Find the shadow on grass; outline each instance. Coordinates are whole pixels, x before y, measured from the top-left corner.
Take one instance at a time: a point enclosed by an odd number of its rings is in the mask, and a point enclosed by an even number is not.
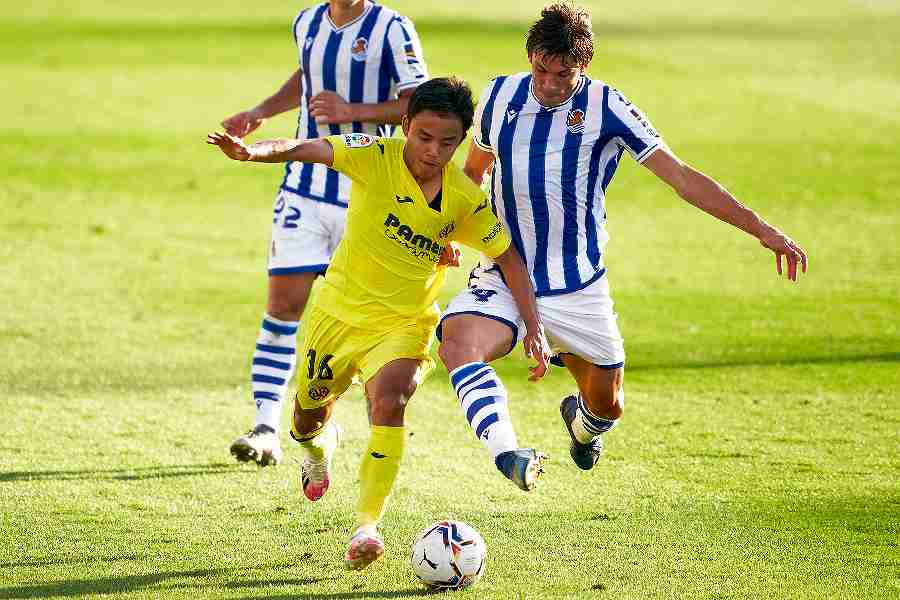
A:
[[[62,565],[71,565],[87,563],[104,563],[126,561],[134,561],[147,559],[146,555],[130,554],[112,557],[93,557],[89,558],[69,557],[60,557],[35,560],[27,560],[7,562],[0,562],[0,569],[4,568],[39,567]]]
[[[37,598],[57,596],[81,596],[91,594],[106,594],[132,591],[158,585],[171,578],[205,577],[223,574],[229,570],[221,569],[204,569],[198,570],[160,573],[103,578],[66,580],[48,583],[0,588],[0,599],[14,599]]]
[[[629,372],[641,371],[646,372],[669,370],[709,369],[743,367],[764,367],[787,366],[820,365],[852,363],[900,362],[900,353],[878,353],[874,354],[855,354],[820,356],[764,357],[756,358],[752,357],[738,358],[731,360],[713,360],[705,362],[690,362],[646,364],[630,365],[626,367]]]
[[[240,598],[239,600],[261,600],[265,598],[268,600],[346,600],[376,598],[398,598],[428,596],[443,594],[443,590],[432,590],[419,587],[401,590],[389,591],[384,591],[362,590],[354,592],[346,592],[307,594],[295,594],[256,596],[248,596]]]
[[[287,579],[265,580],[247,580],[228,582],[221,585],[221,587],[230,589],[249,588],[267,588],[294,585],[299,586],[311,585],[317,583],[334,580],[334,577],[328,578],[309,578]]]
[[[124,481],[169,478],[235,472],[240,470],[241,466],[234,463],[210,463],[190,465],[163,465],[143,467],[111,469],[58,470],[32,471],[20,471],[0,472],[0,482],[6,482],[36,480],[111,480]]]
[[[282,586],[307,586],[329,580],[329,578],[302,578],[221,582],[210,583],[202,582],[193,583],[179,582],[167,585],[170,580],[226,576],[233,571],[246,572],[246,569],[230,568],[226,569],[202,569],[198,570],[165,572],[142,575],[132,575],[91,579],[78,579],[0,588],[0,599],[23,599],[53,597],[79,597],[87,595],[125,593],[150,589],[164,596],[166,591],[212,588],[258,588]],[[284,598],[298,598],[329,597],[319,595],[285,595]],[[357,597],[379,597],[377,595],[365,594]]]

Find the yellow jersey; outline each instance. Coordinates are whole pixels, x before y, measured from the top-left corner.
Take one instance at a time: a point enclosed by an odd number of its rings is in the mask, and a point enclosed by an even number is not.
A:
[[[333,255],[316,302],[317,307],[338,319],[355,326],[380,329],[401,321],[415,321],[432,326],[436,325],[439,314],[435,301],[445,278],[446,268],[437,268],[438,259],[449,241],[456,241],[494,258],[506,251],[511,243],[508,232],[493,212],[488,198],[452,161],[443,168],[440,210],[432,208],[403,160],[404,140],[356,133],[326,137],[334,152],[333,168],[349,177],[353,181],[344,235]]]

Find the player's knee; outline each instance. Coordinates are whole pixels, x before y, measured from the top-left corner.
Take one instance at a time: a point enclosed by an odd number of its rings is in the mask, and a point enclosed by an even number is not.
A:
[[[369,392],[370,418],[374,425],[401,425],[403,421],[403,416],[409,400],[417,389],[417,383],[413,380],[402,382],[379,386]]]
[[[481,359],[477,348],[471,344],[464,342],[453,337],[445,337],[439,346],[438,353],[440,359],[448,370],[452,370],[466,363],[477,361]]]

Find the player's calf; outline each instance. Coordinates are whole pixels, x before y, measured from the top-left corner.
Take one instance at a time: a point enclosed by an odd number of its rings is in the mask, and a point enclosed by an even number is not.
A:
[[[476,437],[480,440],[492,455],[499,471],[521,489],[528,491],[534,488],[537,479],[543,471],[544,455],[533,450],[519,448],[518,442],[509,413],[506,389],[492,367],[482,362],[472,362],[458,367],[450,372],[451,383],[458,396],[461,408]]]
[[[297,321],[280,320],[266,313],[263,318],[252,358],[251,373],[251,388],[256,410],[256,423],[253,429],[235,440],[230,447],[231,454],[239,461],[244,462],[252,460],[263,466],[281,462],[281,451],[278,436],[282,402],[295,367]]]
[[[460,407],[475,435],[491,453],[495,459],[501,453],[515,450],[519,448],[518,442],[509,413],[507,391],[493,368],[488,364],[481,362],[472,362],[458,367],[450,372],[450,379],[460,403]]]

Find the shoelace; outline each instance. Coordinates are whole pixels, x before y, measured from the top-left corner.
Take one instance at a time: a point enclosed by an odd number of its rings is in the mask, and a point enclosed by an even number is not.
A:
[[[315,482],[318,483],[324,480],[325,478],[327,467],[327,460],[325,459],[317,461],[307,457],[303,463],[303,469],[309,478]]]

